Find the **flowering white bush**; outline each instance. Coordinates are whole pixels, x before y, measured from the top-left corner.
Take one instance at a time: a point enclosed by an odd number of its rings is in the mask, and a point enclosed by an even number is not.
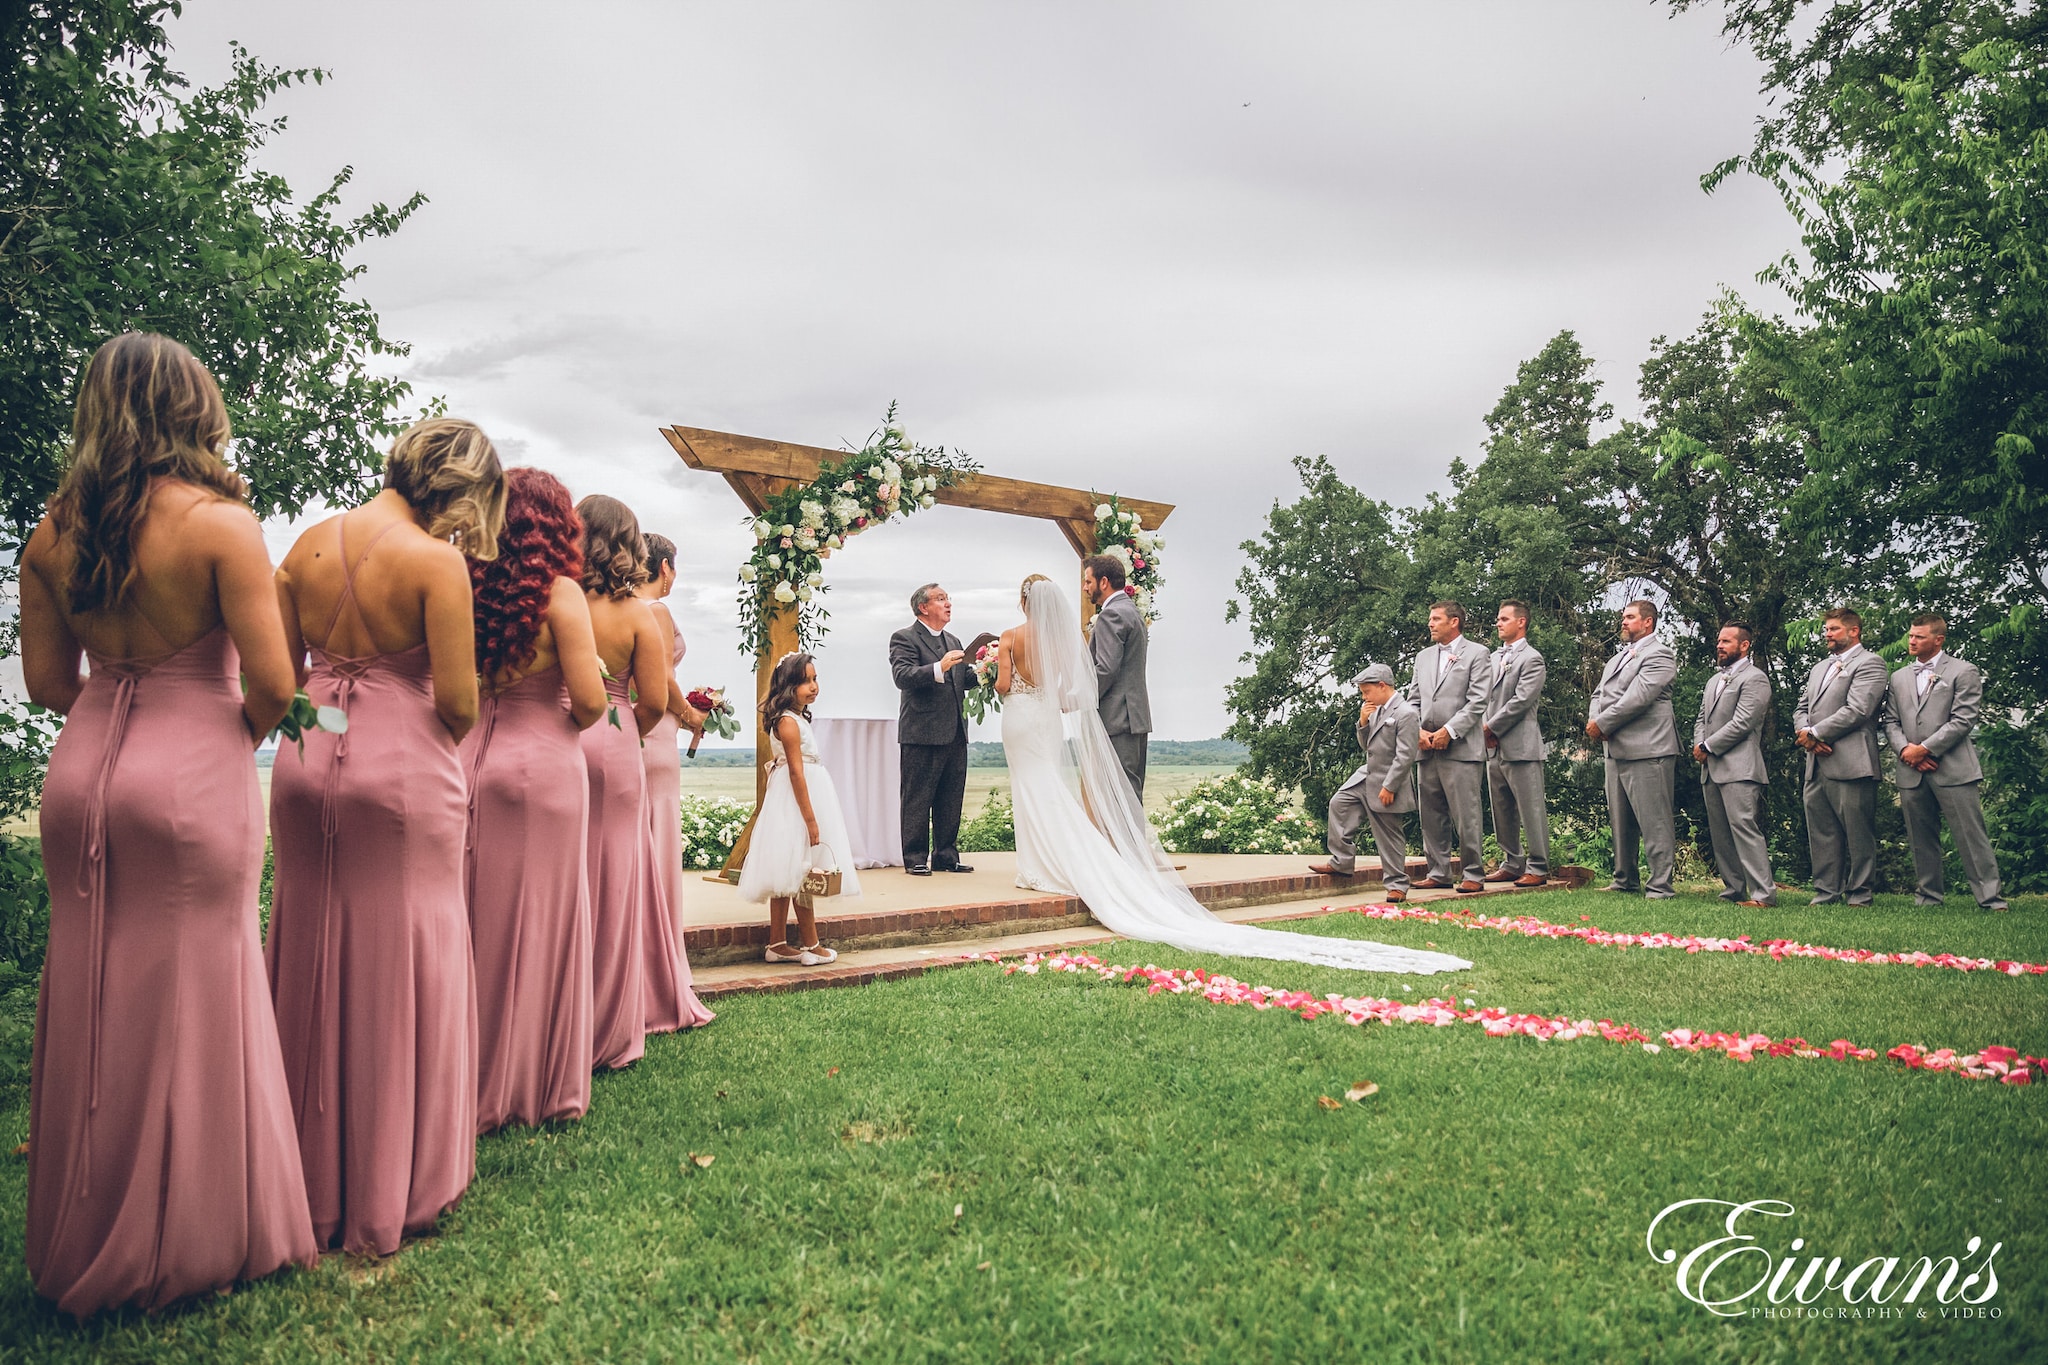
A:
[[[714,870],[722,867],[752,814],[753,803],[729,798],[685,795],[681,799],[680,819],[682,840],[682,865],[688,869]]]
[[[1187,853],[1274,854],[1314,853],[1323,849],[1322,830],[1274,785],[1239,772],[1201,782],[1152,818],[1168,850]]]

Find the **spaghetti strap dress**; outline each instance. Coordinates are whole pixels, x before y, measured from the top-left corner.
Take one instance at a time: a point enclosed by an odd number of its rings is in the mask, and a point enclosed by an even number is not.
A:
[[[435,712],[429,654],[424,644],[404,651],[351,658],[315,649],[307,690],[315,704],[337,707],[349,717],[343,733],[307,732],[303,751],[282,749],[273,769],[271,816],[275,891],[266,953],[316,1235],[323,1246],[382,1256],[396,1251],[405,1236],[426,1233],[466,1189],[474,1173],[477,1091],[477,1017],[464,881],[467,792],[455,743]],[[346,518],[341,529],[345,584],[323,639],[354,600],[354,577],[378,537],[353,564],[346,555]]]
[[[606,677],[607,714],[580,735],[589,789],[586,873],[593,926],[593,1069],[621,1069],[643,1057],[646,1031],[644,929],[647,916],[644,859],[647,843],[644,809],[645,771],[625,680]]]
[[[276,1027],[263,977],[256,907],[264,844],[259,786],[242,708],[238,655],[224,628],[152,661],[91,656],[91,672],[52,753],[42,794],[39,834],[52,908],[32,1052],[25,1256],[36,1291],[74,1317],[117,1306],[149,1310],[317,1257]]]
[[[648,847],[644,856],[648,889],[643,940],[647,1032],[656,1033],[699,1027],[716,1017],[696,996],[683,939],[682,895],[683,879],[680,815],[681,780],[678,723],[673,714],[666,714],[645,737],[642,748],[645,770]],[[671,671],[683,659],[687,646],[679,631],[674,634]]]
[[[550,666],[484,698],[479,721],[460,746],[469,786],[467,889],[478,1006],[478,1131],[578,1117],[587,1111],[591,1098],[592,930],[586,877],[588,793],[585,760],[560,669]]]

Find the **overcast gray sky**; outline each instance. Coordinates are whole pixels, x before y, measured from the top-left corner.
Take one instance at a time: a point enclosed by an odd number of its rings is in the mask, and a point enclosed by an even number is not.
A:
[[[1646,0],[1295,4],[411,3],[192,0],[172,31],[181,67],[217,79],[233,39],[274,63],[329,67],[334,79],[278,101],[291,122],[267,162],[307,194],[343,163],[356,166],[353,205],[424,191],[433,201],[394,239],[365,252],[361,290],[414,353],[405,372],[491,432],[510,461],[548,467],[577,493],[612,492],[682,547],[675,611],[691,647],[683,681],[748,689],[750,666],[735,650],[734,570],[751,544],[723,481],[684,468],[656,431],[673,422],[822,445],[859,444],[894,398],[914,439],[965,448],[995,473],[1174,502],[1157,630],[1150,677],[1160,737],[1214,736],[1247,634],[1222,620],[1244,541],[1294,488],[1289,457],[1325,453],[1362,489],[1400,504],[1445,486],[1450,459],[1476,453],[1487,412],[1518,364],[1561,327],[1579,332],[1624,411],[1650,338],[1687,332],[1723,284],[1767,301],[1753,275],[1795,240],[1777,201],[1751,182],[1703,195],[1699,173],[1747,144],[1760,103],[1755,62],[1724,44],[1712,12],[1674,19]],[[1016,584],[1029,571],[1074,578],[1073,556],[1051,525],[943,507],[868,536],[829,565],[834,626],[821,659],[825,715],[894,714],[883,650],[917,582],[946,581],[966,633],[1012,623]]]

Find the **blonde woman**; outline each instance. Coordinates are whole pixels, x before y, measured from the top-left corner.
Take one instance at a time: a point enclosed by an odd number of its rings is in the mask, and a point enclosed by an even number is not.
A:
[[[288,554],[276,578],[288,639],[313,702],[345,713],[348,728],[281,747],[273,772],[274,901],[267,951],[287,1074],[292,1086],[315,1232],[323,1245],[379,1256],[396,1252],[403,1237],[426,1232],[466,1188],[473,1174],[478,1076],[476,1006],[463,868],[468,798],[457,746],[479,711],[469,558],[494,559],[506,502],[506,480],[490,440],[471,422],[437,417],[400,435],[387,460],[383,490],[363,506],[310,527]]]

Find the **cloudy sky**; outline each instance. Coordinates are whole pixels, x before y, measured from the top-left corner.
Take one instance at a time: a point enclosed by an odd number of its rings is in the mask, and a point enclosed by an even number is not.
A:
[[[1753,183],[1702,194],[1699,173],[1746,144],[1760,103],[1755,62],[1724,44],[1712,13],[1673,18],[1646,0],[1292,4],[513,3],[191,0],[172,31],[179,65],[201,80],[223,72],[231,39],[276,64],[325,66],[334,78],[277,102],[290,121],[267,163],[307,193],[343,164],[356,167],[351,204],[426,193],[432,202],[395,238],[364,252],[363,290],[391,335],[414,344],[405,372],[490,432],[511,461],[550,468],[577,492],[612,492],[683,548],[675,612],[692,647],[683,681],[747,688],[751,665],[736,653],[733,571],[751,544],[724,483],[681,466],[656,429],[676,422],[824,446],[859,445],[893,398],[915,440],[965,448],[994,473],[1176,503],[1150,677],[1159,736],[1199,739],[1226,725],[1221,695],[1249,641],[1222,617],[1246,540],[1293,487],[1290,456],[1327,454],[1356,485],[1399,504],[1443,487],[1449,461],[1477,451],[1483,416],[1522,360],[1563,327],[1579,332],[1624,411],[1650,338],[1687,332],[1722,285],[1762,297],[1753,275],[1794,240],[1777,202]],[[968,632],[1011,624],[1016,583],[1032,570],[1073,577],[1073,557],[1052,525],[942,508],[864,538],[831,565],[833,629],[820,662],[826,715],[894,714],[883,650],[917,582],[945,580]]]

